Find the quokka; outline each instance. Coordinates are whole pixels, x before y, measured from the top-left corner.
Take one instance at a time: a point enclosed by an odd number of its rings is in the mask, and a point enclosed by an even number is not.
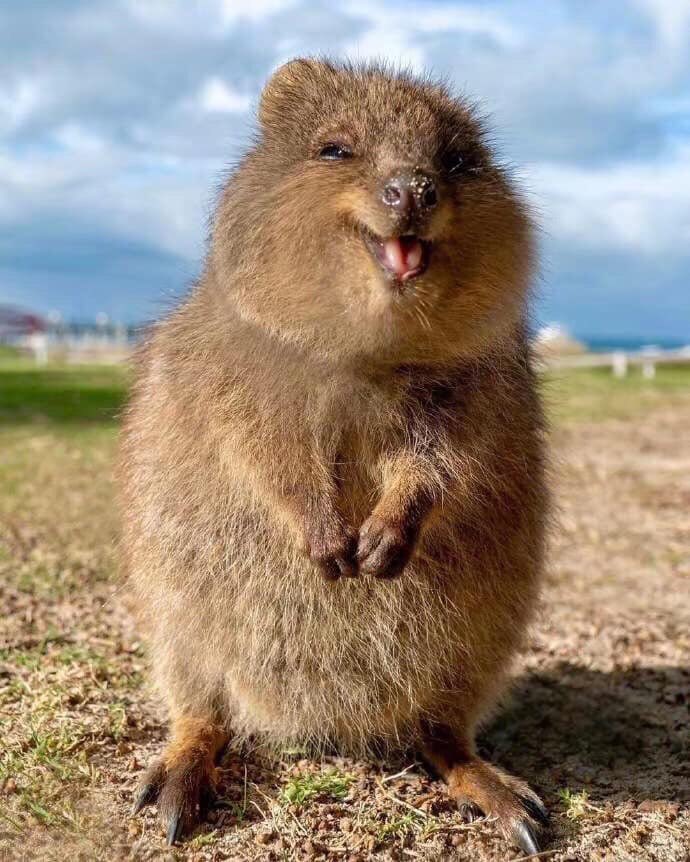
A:
[[[294,742],[364,754],[375,746],[414,746],[441,775],[465,816],[494,815],[507,838],[532,853],[548,818],[541,801],[527,785],[476,755],[475,730],[498,700],[538,596],[548,512],[543,417],[530,357],[526,323],[534,256],[531,220],[510,179],[498,164],[470,107],[442,86],[385,69],[300,58],[277,70],[261,95],[257,140],[229,179],[220,197],[203,272],[185,302],[154,328],[140,351],[135,388],[126,414],[121,451],[124,562],[148,640],[153,675],[170,709],[170,742],[145,777],[135,807],[156,801],[171,844],[194,826],[215,783],[215,760],[231,738],[258,737],[270,745]]]

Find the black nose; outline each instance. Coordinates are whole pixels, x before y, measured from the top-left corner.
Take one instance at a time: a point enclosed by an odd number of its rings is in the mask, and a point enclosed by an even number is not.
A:
[[[413,210],[417,210],[419,214],[423,214],[435,207],[438,202],[438,191],[432,178],[426,174],[418,172],[397,174],[389,178],[384,185],[382,193],[382,201],[393,210],[401,215],[410,215]]]

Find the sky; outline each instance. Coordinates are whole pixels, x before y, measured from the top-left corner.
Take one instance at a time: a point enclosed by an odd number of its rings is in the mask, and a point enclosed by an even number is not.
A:
[[[447,78],[458,92],[480,101],[500,153],[525,188],[540,223],[541,264],[536,315],[541,322],[560,322],[577,335],[690,339],[690,0],[485,0],[481,2],[378,0],[242,0],[0,0],[0,302],[85,320],[105,311],[115,321],[134,322],[159,316],[199,272],[213,200],[224,173],[249,144],[258,94],[267,77],[281,63],[294,56],[320,54],[357,59],[382,58]]]

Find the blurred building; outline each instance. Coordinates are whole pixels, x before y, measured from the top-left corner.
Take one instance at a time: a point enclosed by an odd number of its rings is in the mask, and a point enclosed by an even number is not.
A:
[[[565,327],[558,323],[551,323],[538,330],[533,343],[537,355],[543,358],[547,358],[555,356],[570,356],[583,354],[587,351],[587,347],[571,335]]]
[[[0,343],[11,346],[34,357],[40,364],[51,359],[69,362],[116,362],[126,360],[143,327],[128,326],[112,321],[104,314],[99,314],[94,321],[64,321],[60,313],[54,312],[45,317],[14,306],[0,305]]]

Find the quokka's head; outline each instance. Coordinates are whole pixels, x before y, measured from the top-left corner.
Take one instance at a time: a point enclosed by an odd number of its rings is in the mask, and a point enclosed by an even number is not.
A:
[[[267,83],[259,104],[259,134],[255,145],[230,182],[220,206],[215,233],[214,257],[241,312],[280,336],[323,352],[398,360],[437,360],[476,353],[508,330],[522,315],[531,270],[532,250],[530,222],[504,171],[497,165],[470,106],[449,94],[446,87],[377,66],[336,65],[321,60],[295,60],[281,67]]]

